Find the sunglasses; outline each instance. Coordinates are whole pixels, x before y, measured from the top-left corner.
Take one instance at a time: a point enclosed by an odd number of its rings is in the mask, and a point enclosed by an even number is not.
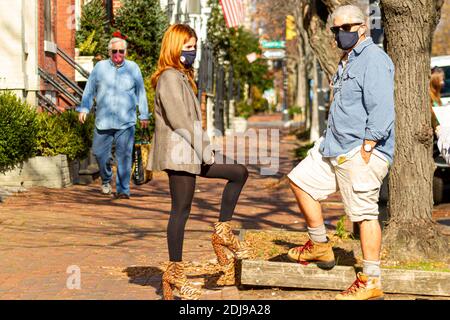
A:
[[[111,50],[113,54],[115,54],[119,52],[120,54],[124,54],[125,52],[125,50],[123,49],[118,49],[120,50],[114,49]]]
[[[357,25],[361,25],[364,23],[354,23],[350,24],[344,24],[340,26],[334,26],[329,29],[335,34],[336,34],[340,31],[338,30],[342,30],[346,32],[350,32],[352,27]]]

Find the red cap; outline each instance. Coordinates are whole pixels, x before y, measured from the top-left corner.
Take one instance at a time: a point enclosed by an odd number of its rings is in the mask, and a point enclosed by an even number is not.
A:
[[[124,40],[127,40],[128,38],[127,36],[123,35],[122,34],[122,33],[119,30],[115,31],[112,35],[113,37],[120,38]]]

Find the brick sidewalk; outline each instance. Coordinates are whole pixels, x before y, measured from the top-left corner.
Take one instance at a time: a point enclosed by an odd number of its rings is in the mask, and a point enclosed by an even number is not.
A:
[[[25,193],[7,198],[0,206],[0,299],[160,299],[161,264],[167,260],[166,227],[170,206],[170,201],[167,176],[159,172],[150,183],[139,187],[133,186],[131,200],[112,200],[99,194],[99,182],[88,186],[74,186],[63,190],[34,188]],[[283,177],[294,165],[291,151],[296,145],[295,136],[283,135],[280,147],[280,172],[275,176],[261,176],[256,165],[249,166],[250,176],[241,196],[234,218],[234,227],[262,229],[281,228],[292,230],[304,229],[304,221],[298,213],[297,205]],[[200,265],[215,259],[210,242],[213,222],[217,221],[221,193],[225,183],[221,180],[198,178],[191,216],[186,227],[186,237],[184,245],[184,260]],[[239,291],[236,287],[206,290],[203,299],[270,299],[280,297],[279,291],[274,290]],[[327,223],[333,226],[343,213],[338,194],[333,196],[326,202],[324,211]],[[69,275],[66,270],[71,266],[77,266],[81,273],[81,290],[69,290],[66,285]],[[299,291],[290,291],[293,298],[317,298],[329,299],[334,293],[311,291],[304,295]],[[193,280],[202,282],[202,277],[197,277]]]

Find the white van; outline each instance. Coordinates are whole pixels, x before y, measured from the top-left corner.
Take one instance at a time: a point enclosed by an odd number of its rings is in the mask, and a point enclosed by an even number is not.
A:
[[[450,104],[450,55],[446,55],[448,56],[440,56],[432,57],[431,60],[431,68],[436,67],[438,67],[444,70],[445,74],[445,84],[441,92],[441,98],[443,105]]]

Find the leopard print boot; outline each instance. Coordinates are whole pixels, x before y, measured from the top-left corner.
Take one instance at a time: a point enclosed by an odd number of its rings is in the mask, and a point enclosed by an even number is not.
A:
[[[237,259],[244,259],[250,257],[250,246],[245,242],[241,242],[236,238],[232,232],[231,224],[228,222],[218,222],[214,224],[215,231],[212,236],[212,244],[218,260],[218,262],[223,268],[224,273],[217,282],[218,285],[235,285],[235,265]],[[234,256],[230,259],[227,255],[225,248],[226,248],[232,252]]]
[[[186,276],[184,272],[184,267],[182,262],[169,262],[168,266],[162,277],[163,297],[164,300],[173,300],[173,289],[177,289],[181,298],[185,300],[198,300],[202,293],[201,289],[195,287],[188,281]]]

